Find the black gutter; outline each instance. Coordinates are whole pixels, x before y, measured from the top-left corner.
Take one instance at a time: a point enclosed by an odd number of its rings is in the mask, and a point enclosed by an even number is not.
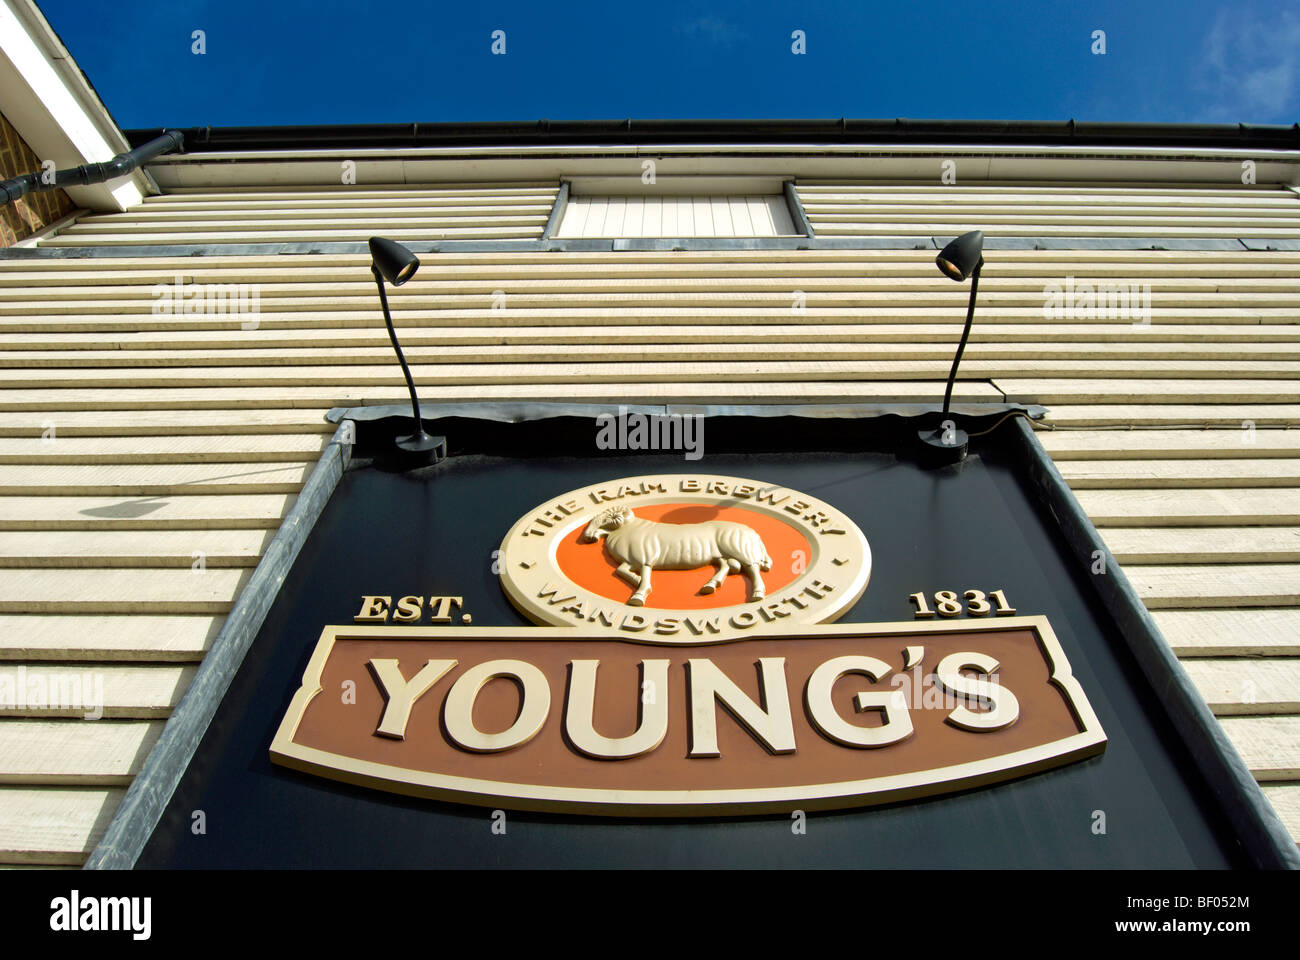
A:
[[[164,132],[109,160],[56,171],[47,180],[41,171],[28,173],[0,182],[0,206],[17,200],[26,194],[61,188],[101,183],[126,176],[144,164],[164,153],[184,149],[185,139],[181,132],[172,130]]]
[[[871,119],[635,120],[630,118],[621,120],[458,122],[390,124],[233,127],[195,127],[183,130],[190,153],[233,151],[445,147],[536,146],[574,144],[823,143],[877,145],[936,143],[951,145],[1213,148],[1300,150],[1300,122],[1289,125],[1035,122],[1024,121]],[[128,141],[136,145],[160,134],[159,128],[125,131]]]

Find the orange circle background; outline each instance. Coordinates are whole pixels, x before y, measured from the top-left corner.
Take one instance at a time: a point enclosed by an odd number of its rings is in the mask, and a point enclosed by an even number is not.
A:
[[[635,515],[643,519],[668,523],[695,523],[712,520],[739,522],[753,528],[760,535],[772,561],[772,569],[761,574],[768,595],[790,583],[812,563],[812,551],[808,541],[795,527],[772,516],[738,507],[701,504],[660,503],[634,506]],[[697,591],[711,579],[717,568],[712,563],[692,570],[654,570],[651,577],[652,589],[645,606],[657,609],[713,609],[747,603],[750,580],[743,571],[730,574],[714,594],[701,596]],[[614,573],[618,565],[605,551],[603,540],[593,543],[578,543],[586,526],[584,522],[557,543],[556,565],[575,585],[620,603],[625,603],[636,589]],[[802,551],[804,559],[799,574],[793,570],[796,551]]]

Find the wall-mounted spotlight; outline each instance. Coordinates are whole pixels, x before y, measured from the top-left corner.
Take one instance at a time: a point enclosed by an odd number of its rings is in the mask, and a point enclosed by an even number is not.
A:
[[[432,436],[424,430],[416,389],[392,322],[384,281],[399,287],[413,277],[420,265],[417,256],[402,245],[382,237],[373,237],[368,241],[372,259],[372,272],[376,281],[389,337],[402,369],[410,395],[417,432],[409,436],[396,438],[396,446],[405,454],[432,460],[441,458],[445,451],[445,438]]]
[[[947,382],[941,416],[942,420],[938,428],[919,431],[918,435],[930,460],[937,465],[956,462],[966,457],[969,439],[968,434],[949,418],[951,397],[959,364],[970,334],[976,300],[979,276],[984,262],[982,255],[983,233],[977,230],[959,236],[946,245],[936,259],[937,266],[945,275],[958,282],[972,280],[965,324]]]

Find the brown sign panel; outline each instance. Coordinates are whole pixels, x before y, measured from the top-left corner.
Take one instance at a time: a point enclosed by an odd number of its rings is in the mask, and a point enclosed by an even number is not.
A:
[[[887,802],[989,784],[1080,760],[1103,752],[1106,738],[1045,617],[1008,617],[996,621],[772,626],[723,641],[696,645],[615,638],[579,627],[326,626],[270,749],[274,762],[311,773],[394,792],[495,807],[611,815],[689,816],[841,808]]]

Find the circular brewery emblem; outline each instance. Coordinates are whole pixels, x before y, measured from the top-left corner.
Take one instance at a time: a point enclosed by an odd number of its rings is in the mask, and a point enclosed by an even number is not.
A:
[[[503,540],[498,563],[503,587],[514,605],[536,623],[570,626],[659,643],[701,643],[788,626],[826,622],[844,614],[865,590],[870,574],[871,552],[864,534],[845,514],[823,501],[787,487],[734,477],[669,474],[618,479],[574,490],[548,500],[519,519]]]

